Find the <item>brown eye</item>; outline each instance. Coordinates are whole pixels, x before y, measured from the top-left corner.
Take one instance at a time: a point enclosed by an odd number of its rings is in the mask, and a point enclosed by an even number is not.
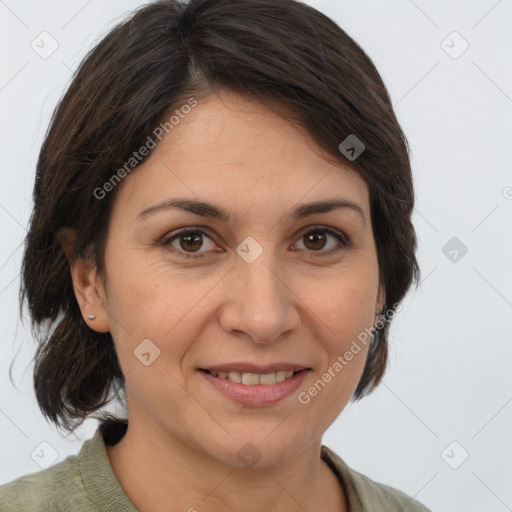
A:
[[[210,241],[211,245],[215,246],[214,242],[211,239],[205,232],[201,230],[186,228],[164,239],[161,243],[164,246],[169,246],[170,250],[182,257],[187,258],[198,258],[203,257],[209,250],[199,251],[205,245],[204,240]]]
[[[178,237],[180,248],[186,251],[190,251],[194,252],[201,248],[203,244],[201,235],[197,232],[187,232],[189,233],[182,234]]]
[[[342,234],[327,228],[318,228],[309,231],[303,235],[300,240],[303,244],[306,252],[313,253],[319,253],[317,254],[311,254],[311,256],[321,256],[333,254],[349,246],[349,241]],[[337,243],[331,243],[329,248],[329,238],[334,239]],[[327,250],[322,250],[326,248],[327,246]]]
[[[313,232],[308,234],[304,235],[303,239],[307,248],[313,250],[320,250],[325,246],[326,242],[326,234],[317,232]]]

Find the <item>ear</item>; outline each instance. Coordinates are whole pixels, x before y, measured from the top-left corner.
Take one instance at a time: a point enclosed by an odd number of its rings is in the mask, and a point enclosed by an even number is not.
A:
[[[90,258],[83,258],[75,255],[75,250],[76,232],[71,228],[65,227],[58,230],[57,237],[65,252],[70,267],[70,271],[75,295],[85,322],[86,322],[91,329],[97,332],[110,332],[108,316],[106,309],[106,296],[101,281],[98,276],[96,269]],[[95,315],[94,319],[90,319],[88,315]]]

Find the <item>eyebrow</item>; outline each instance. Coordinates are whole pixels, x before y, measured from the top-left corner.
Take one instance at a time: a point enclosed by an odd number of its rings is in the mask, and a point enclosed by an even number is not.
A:
[[[217,219],[225,223],[237,223],[237,217],[233,217],[229,212],[217,206],[205,202],[181,198],[173,198],[156,204],[146,208],[137,215],[137,219],[143,219],[150,215],[158,212],[176,208],[202,216]],[[285,216],[292,220],[296,220],[316,214],[326,213],[336,209],[349,209],[358,213],[364,225],[366,225],[366,219],[364,211],[358,204],[348,200],[340,198],[327,199],[329,200],[316,201],[300,205]]]

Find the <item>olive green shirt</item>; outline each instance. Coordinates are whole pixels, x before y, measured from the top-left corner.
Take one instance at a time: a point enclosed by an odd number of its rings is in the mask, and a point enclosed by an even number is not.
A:
[[[138,512],[135,507],[128,498],[112,470],[104,444],[115,444],[122,436],[126,430],[126,423],[121,429],[112,423],[105,427],[101,424],[91,439],[85,441],[78,454],[69,456],[64,460],[47,469],[21,477],[0,487],[0,512],[66,512],[70,511],[89,512]],[[320,455],[337,476],[345,492],[350,512],[431,512],[430,510],[397,489],[378,483],[348,467],[343,460],[323,444]]]

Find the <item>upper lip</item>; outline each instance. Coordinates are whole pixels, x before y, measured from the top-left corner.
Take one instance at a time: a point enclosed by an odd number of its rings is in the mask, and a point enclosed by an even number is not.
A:
[[[278,371],[299,371],[307,368],[306,366],[299,364],[283,362],[279,362],[266,365],[259,365],[250,363],[238,362],[226,363],[218,364],[202,368],[204,370],[222,372],[220,371],[229,372],[250,373],[263,374],[272,373]]]

